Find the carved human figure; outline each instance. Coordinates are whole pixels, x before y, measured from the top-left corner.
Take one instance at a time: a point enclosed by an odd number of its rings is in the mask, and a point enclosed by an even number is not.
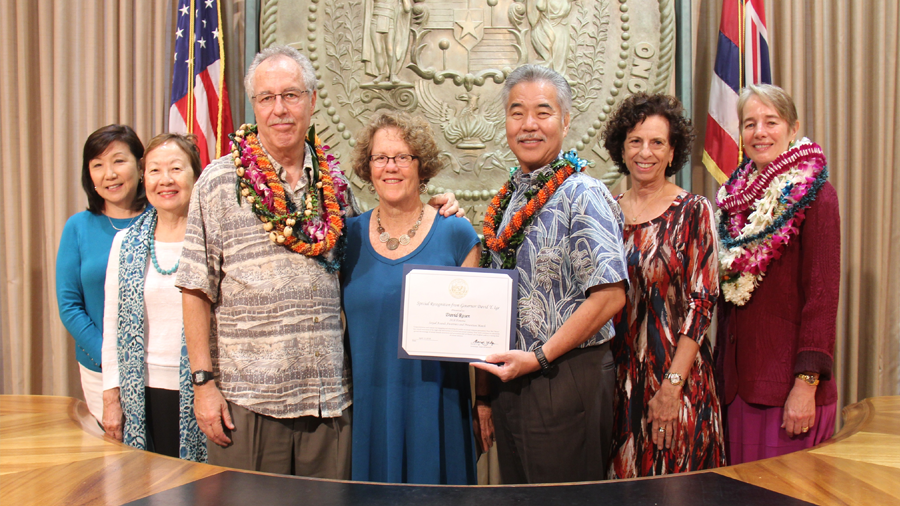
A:
[[[365,0],[365,15],[363,41],[363,56],[362,60],[366,62],[366,73],[374,76],[373,83],[379,82],[399,84],[400,80],[397,75],[401,69],[409,47],[409,31],[412,6],[412,0]]]
[[[565,22],[572,8],[573,0],[525,0],[525,15],[531,27],[530,36],[531,42],[537,55],[551,68],[561,74],[565,74],[569,40],[568,26]]]

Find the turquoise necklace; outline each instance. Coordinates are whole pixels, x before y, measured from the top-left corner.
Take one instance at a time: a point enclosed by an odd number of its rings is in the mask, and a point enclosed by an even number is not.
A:
[[[150,254],[153,266],[159,274],[166,276],[174,274],[177,270],[180,263],[180,255],[175,265],[170,270],[163,270],[159,265],[156,254],[155,241],[154,237],[157,224],[158,215],[154,213],[151,226],[151,233],[149,236],[150,248]]]

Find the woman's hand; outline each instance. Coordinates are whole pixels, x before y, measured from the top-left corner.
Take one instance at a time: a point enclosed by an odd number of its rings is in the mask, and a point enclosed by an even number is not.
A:
[[[492,417],[492,409],[490,403],[478,400],[476,400],[475,407],[475,412],[473,418],[473,429],[476,445],[481,453],[487,453],[494,442],[494,429]]]
[[[120,402],[120,387],[103,391],[103,405],[102,424],[106,435],[119,441],[123,441],[123,436],[124,414]]]
[[[680,437],[681,427],[679,416],[682,406],[682,389],[671,384],[669,380],[664,379],[659,390],[648,403],[648,411],[647,420],[653,444],[657,444],[657,449],[670,448],[676,436]]]
[[[786,430],[787,434],[791,437],[797,436],[803,433],[808,432],[809,428],[814,426],[815,418],[815,393],[817,387],[810,385],[801,379],[795,378],[795,383],[785,403],[782,427]]]

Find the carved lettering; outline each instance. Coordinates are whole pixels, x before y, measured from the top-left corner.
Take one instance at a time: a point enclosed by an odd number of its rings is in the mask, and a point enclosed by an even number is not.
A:
[[[653,63],[650,59],[654,56],[656,52],[652,45],[645,42],[636,45],[634,49],[635,58],[632,63],[631,74],[635,79],[628,80],[628,89],[631,93],[635,93],[646,90],[650,84],[646,81],[650,78],[650,73]]]

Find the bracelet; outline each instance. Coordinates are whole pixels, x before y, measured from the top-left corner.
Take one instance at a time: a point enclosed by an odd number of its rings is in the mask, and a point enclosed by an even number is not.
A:
[[[817,386],[819,383],[819,379],[817,375],[815,375],[804,373],[799,373],[795,375],[796,378],[801,380],[811,386]]]
[[[477,403],[478,402],[483,402],[487,404],[491,404],[491,396],[489,395],[476,395],[475,399]]]

